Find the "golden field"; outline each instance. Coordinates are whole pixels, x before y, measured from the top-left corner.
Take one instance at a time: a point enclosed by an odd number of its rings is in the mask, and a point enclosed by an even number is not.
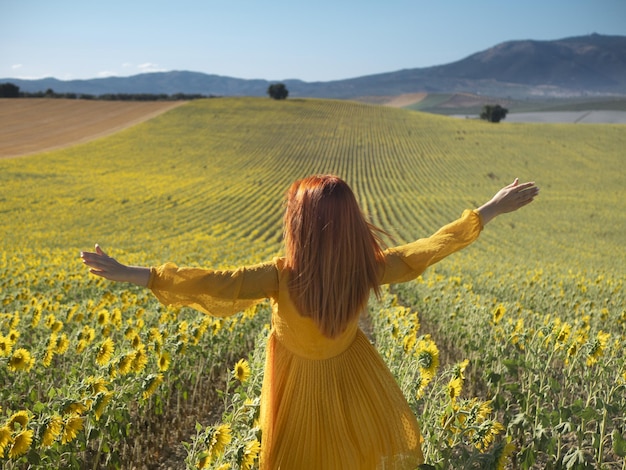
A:
[[[173,441],[185,441],[187,468],[253,468],[257,439],[254,421],[268,315],[265,305],[227,321],[160,307],[148,293],[90,278],[77,256],[96,242],[122,261],[152,265],[171,260],[183,265],[226,266],[259,261],[280,253],[282,195],[292,180],[312,173],[333,172],[350,182],[371,220],[392,235],[391,245],[427,235],[468,208],[475,208],[516,177],[537,182],[542,194],[531,206],[490,223],[475,245],[441,263],[416,282],[393,288],[371,308],[372,337],[397,377],[422,423],[428,462],[436,468],[497,468],[506,461],[514,468],[624,468],[624,441],[626,306],[624,295],[626,212],[624,161],[626,138],[623,125],[491,124],[344,101],[243,98],[219,98],[189,102],[139,125],[87,143],[17,159],[0,159],[0,202],[4,249],[1,256],[0,375],[0,453],[7,468],[42,467],[60,460],[79,469],[81,465],[151,468],[171,456]],[[249,355],[251,370],[249,377],[233,377],[234,362]],[[439,357],[439,368],[424,368],[424,357]],[[178,422],[175,433],[164,425]]]

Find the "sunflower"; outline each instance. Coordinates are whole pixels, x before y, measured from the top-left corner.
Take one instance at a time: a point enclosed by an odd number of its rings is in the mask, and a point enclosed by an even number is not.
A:
[[[0,357],[6,357],[10,355],[12,350],[12,344],[8,337],[1,335],[0,336]]]
[[[45,327],[49,329],[50,329],[56,320],[56,318],[54,314],[50,314],[46,316],[45,323]]]
[[[51,328],[51,331],[55,333],[59,333],[58,332],[63,329],[63,322],[56,320],[53,324]]]
[[[454,365],[453,372],[455,378],[460,378],[464,380],[465,380],[465,369],[466,371],[468,364],[469,366],[469,361],[470,360],[466,359],[461,362]]]
[[[32,430],[24,430],[15,436],[12,446],[9,450],[9,458],[14,459],[26,453],[29,449],[32,443],[34,431]]]
[[[129,337],[131,344],[132,348],[137,350],[138,349],[142,346],[142,342],[139,333],[135,333],[130,339]]]
[[[500,447],[496,452],[496,470],[504,470],[507,462],[508,462],[509,458],[515,450],[515,446],[508,437],[506,444]]]
[[[142,395],[144,399],[149,398],[163,381],[163,374],[150,374],[144,379],[142,388],[144,390]]]
[[[191,334],[193,339],[193,343],[194,345],[198,345],[202,337],[206,330],[200,325],[201,326],[196,326],[192,327]]]
[[[521,350],[525,350],[524,341],[527,335],[525,327],[523,318],[519,318],[516,322],[513,333],[511,335],[511,343],[517,346]]]
[[[13,354],[9,360],[8,364],[8,368],[12,371],[28,371],[32,368],[34,364],[34,360],[31,355],[27,350],[23,348],[18,348]]]
[[[497,325],[500,321],[506,312],[506,308],[503,304],[499,304],[494,310],[492,314],[492,320],[494,325]]]
[[[416,381],[414,385],[415,395],[417,399],[421,399],[424,396],[426,389],[430,382],[430,378],[427,378],[421,375],[420,375],[415,379]]]
[[[80,415],[73,414],[68,417],[65,423],[63,431],[61,441],[63,445],[72,441],[77,437],[79,432],[83,429],[83,419]]]
[[[113,393],[108,391],[104,391],[97,394],[95,398],[94,402],[92,406],[96,420],[99,421],[107,405],[110,401],[112,397]]]
[[[481,402],[479,406],[477,411],[476,420],[481,421],[481,422],[487,420],[493,411],[491,404],[489,401],[484,401],[486,402]]]
[[[7,337],[11,344],[11,345],[15,345],[16,342],[20,335],[19,331],[15,329],[11,329],[9,332]]]
[[[412,334],[404,336],[403,341],[403,347],[405,352],[407,353],[411,351],[414,347],[416,342],[416,338],[414,334]]]
[[[211,324],[211,326],[212,334],[216,334],[221,330],[222,326],[222,321],[218,319]]]
[[[4,455],[6,447],[12,442],[11,431],[7,426],[2,426],[4,427],[0,427],[0,457],[1,459]]]
[[[58,339],[56,346],[56,351],[54,351],[58,354],[64,354],[67,350],[69,347],[70,342],[66,334],[64,332]]]
[[[137,374],[143,371],[148,362],[148,357],[145,351],[145,345],[141,344],[139,348],[135,352],[131,365],[131,370]]]
[[[244,447],[240,449],[240,468],[243,470],[251,470],[258,455],[260,450],[260,444],[258,440],[254,439],[254,440],[247,443]]]
[[[46,427],[43,433],[42,440],[42,447],[48,447],[52,445],[54,441],[56,441],[60,435],[63,429],[63,421],[61,417],[57,415],[50,417],[46,420]]]
[[[108,391],[106,387],[108,383],[107,380],[102,377],[91,376],[87,378],[87,383],[90,387],[93,394],[96,395],[99,393],[103,393]]]
[[[121,357],[118,362],[118,370],[121,375],[129,374],[132,369],[132,365],[136,352],[131,352]]]
[[[8,419],[5,426],[11,430],[16,431],[20,430],[25,429],[30,419],[28,411],[23,410],[15,413]],[[20,427],[15,427],[17,423]]]
[[[606,333],[600,330],[597,335],[596,339],[591,342],[591,347],[589,351],[586,363],[587,363],[587,366],[591,366],[598,362],[598,360],[604,353],[604,351],[610,338],[610,333]]]
[[[107,337],[101,345],[97,352],[96,357],[96,365],[103,366],[107,365],[110,360],[115,348],[113,340]]]
[[[86,405],[81,402],[77,401],[69,401],[63,409],[63,413],[66,414],[81,415],[85,413],[88,409]]]
[[[148,334],[148,342],[152,342],[156,345],[161,346],[163,342],[163,336],[157,327],[153,327],[149,329]]]
[[[50,366],[56,350],[57,341],[57,337],[56,333],[51,333],[42,362],[45,368]]]
[[[415,349],[418,365],[420,369],[420,374],[429,380],[433,378],[435,375],[439,366],[439,352],[436,345],[429,335],[425,335],[417,344]]]
[[[88,345],[88,342],[84,339],[80,339],[76,347],[76,353],[80,354],[85,350]]]
[[[100,326],[104,326],[108,324],[110,316],[109,311],[105,309],[102,309],[98,311],[97,316],[97,322]]]
[[[248,362],[244,359],[240,359],[236,364],[233,371],[234,377],[243,383],[249,378],[250,374],[250,368]]]
[[[33,312],[31,320],[31,327],[34,328],[38,325],[41,319],[41,313],[40,307]]]
[[[87,325],[85,325],[82,331],[82,339],[86,340],[89,344],[90,343],[95,339],[96,334],[95,329]]]
[[[568,340],[570,336],[571,332],[571,327],[568,323],[564,323],[556,330],[556,340],[555,349],[560,349]]]
[[[167,371],[169,368],[171,361],[171,356],[169,352],[165,351],[159,356],[158,364],[159,370],[163,371]]]
[[[493,442],[496,437],[505,429],[503,425],[497,421],[485,421],[479,425],[475,437],[475,444],[477,449],[484,453]]]
[[[202,469],[207,468],[209,465],[211,461],[211,457],[209,453],[207,452],[203,452],[199,455],[198,462],[195,468]]]
[[[122,323],[122,316],[121,311],[119,308],[115,308],[112,313],[111,316],[110,321],[115,327],[119,329],[121,327]]]
[[[221,424],[214,429],[210,437],[209,443],[209,452],[211,458],[221,455],[224,451],[227,445],[231,442],[232,438],[231,430],[230,425],[226,424]]]
[[[448,393],[450,398],[453,403],[460,395],[462,390],[463,384],[463,379],[460,377],[456,377],[451,380],[448,385]]]
[[[76,305],[70,309],[66,316],[66,321],[69,322],[73,320],[79,307]]]

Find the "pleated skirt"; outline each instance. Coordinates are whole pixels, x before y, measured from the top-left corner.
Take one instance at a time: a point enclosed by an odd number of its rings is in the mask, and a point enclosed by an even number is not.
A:
[[[261,403],[261,444],[260,469],[265,470],[412,470],[423,462],[419,425],[404,396],[383,360],[364,334],[359,330],[355,340],[347,350],[332,358],[321,360],[303,358],[290,351],[272,334],[269,339]]]

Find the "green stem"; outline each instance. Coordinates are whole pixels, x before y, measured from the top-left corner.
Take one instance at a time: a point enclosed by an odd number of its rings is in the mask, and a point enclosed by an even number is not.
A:
[[[598,465],[598,469],[602,467],[603,459],[604,441],[606,429],[607,414],[608,414],[606,407],[603,410],[603,416],[600,429],[600,437],[598,453],[597,461]]]
[[[93,469],[95,470],[100,467],[99,466],[99,462],[101,457],[102,452],[101,451],[103,442],[103,438],[102,435],[99,439],[98,446],[94,460],[93,465]]]

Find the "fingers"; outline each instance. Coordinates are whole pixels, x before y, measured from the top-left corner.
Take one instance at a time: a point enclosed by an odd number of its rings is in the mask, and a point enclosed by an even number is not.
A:
[[[117,275],[119,268],[119,263],[113,258],[107,256],[103,253],[81,252],[82,261],[89,269],[90,273],[106,279],[115,280],[115,276]]]
[[[95,244],[95,252],[85,252],[81,251],[80,253],[80,257],[84,260],[94,261],[100,259],[111,258],[100,248],[99,244]]]
[[[90,270],[93,274],[102,275],[110,270],[116,264],[114,259],[108,256],[97,243],[95,246],[95,252],[81,252],[80,256],[84,264],[91,268]]]
[[[532,183],[525,183],[524,185],[520,185],[521,189],[513,195],[514,201],[518,208],[526,205],[533,201],[538,194],[540,190]]]
[[[93,258],[88,255],[90,254],[86,254],[82,258],[83,263],[91,268],[99,270],[106,270],[110,265],[109,259],[105,259]]]
[[[520,179],[516,178],[515,179],[512,183],[507,186],[510,187],[510,188],[518,186],[519,180]]]
[[[526,185],[517,193],[519,197],[520,197],[524,200],[530,199],[531,200],[539,194],[539,188],[532,183],[526,183]]]
[[[527,183],[517,184],[515,187],[516,190],[521,191],[522,191],[535,185],[535,182],[525,182]]]
[[[89,272],[95,275],[114,281],[124,281],[133,282],[134,278],[129,278],[129,273],[132,274],[133,268],[120,263],[114,258],[106,254],[97,243],[95,246],[95,252],[81,252],[80,255],[83,263],[89,268]],[[141,281],[142,285],[147,285],[148,280],[145,275],[150,270],[143,270]],[[145,281],[142,277],[146,277]]]
[[[99,244],[96,243],[95,246],[96,252],[101,255],[106,256],[108,256],[101,248]]]
[[[106,273],[102,271],[100,271],[92,268],[88,270],[90,273],[98,276],[106,278]]]

